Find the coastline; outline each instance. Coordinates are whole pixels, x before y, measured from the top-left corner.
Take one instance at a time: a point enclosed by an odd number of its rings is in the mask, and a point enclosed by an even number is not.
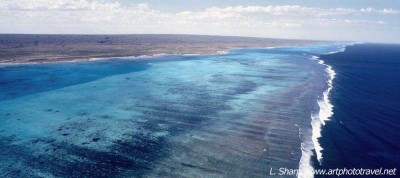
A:
[[[56,63],[60,63],[79,62],[84,62],[99,61],[116,60],[121,59],[125,59],[129,58],[129,60],[136,60],[149,58],[153,58],[165,56],[172,56],[176,55],[181,56],[190,56],[205,55],[209,55],[207,54],[169,54],[161,53],[159,54],[150,55],[132,56],[124,56],[108,57],[104,57],[84,58],[79,58],[71,60],[50,61],[42,62],[6,62],[0,63],[0,66],[15,65],[22,65],[37,64]],[[218,55],[220,54],[216,54],[214,55]]]
[[[162,53],[149,55],[131,56],[121,56],[101,57],[97,57],[85,58],[85,57],[68,60],[49,61],[39,62],[32,61],[28,62],[0,62],[0,67],[10,66],[27,65],[41,64],[54,63],[59,63],[82,62],[100,61],[117,60],[130,60],[151,59],[159,57],[170,56],[195,56],[204,55],[202,56],[224,55],[229,54],[232,50],[249,49],[271,49],[280,48],[303,47],[307,46],[330,45],[335,45],[335,41],[330,43],[316,44],[293,45],[276,46],[258,47],[252,47],[234,48],[230,48],[223,50],[216,51],[212,53],[199,53],[201,52],[195,53]],[[332,52],[335,53],[337,52]]]
[[[167,54],[170,55],[209,55],[226,54],[229,50],[237,48],[264,48],[288,46],[297,46],[314,45],[331,44],[336,42],[328,41],[299,40],[264,38],[240,37],[223,36],[189,35],[10,35],[0,34],[0,64],[15,64],[61,62],[71,62],[88,61],[109,58],[141,57],[146,56],[155,56]]]
[[[170,53],[172,54],[163,53],[150,55],[130,56],[125,56],[105,57],[83,58],[78,58],[70,60],[51,61],[39,62],[0,62],[0,68],[3,67],[9,66],[28,65],[42,64],[55,63],[63,63],[84,62],[100,61],[121,60],[134,60],[149,59],[153,59],[158,57],[171,56],[197,56],[201,55],[205,56],[210,55],[224,55],[229,54],[231,50],[240,49],[249,49],[247,48],[231,48],[229,49],[215,52],[215,53],[204,54],[198,53],[187,54],[185,53],[182,54],[178,53]],[[285,47],[297,47],[295,46],[278,46],[274,47],[263,47],[259,49],[269,49]]]

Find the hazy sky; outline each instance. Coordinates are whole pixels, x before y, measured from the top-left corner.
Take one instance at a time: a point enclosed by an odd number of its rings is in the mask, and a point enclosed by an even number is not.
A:
[[[213,0],[113,0],[0,0],[0,33],[41,33],[64,34],[118,34],[157,33],[227,35],[284,38],[341,40],[387,42],[400,43],[400,0],[274,0],[270,1],[264,0],[240,0],[236,1],[226,0],[221,1]]]

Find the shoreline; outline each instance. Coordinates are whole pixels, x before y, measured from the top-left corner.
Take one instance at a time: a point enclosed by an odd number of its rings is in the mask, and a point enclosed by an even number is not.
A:
[[[322,44],[315,44],[293,45],[272,46],[262,47],[253,47],[235,48],[231,48],[224,50],[217,51],[213,53],[162,53],[149,55],[129,56],[119,56],[105,57],[77,58],[69,60],[62,60],[52,61],[38,62],[34,61],[28,62],[0,62],[0,67],[10,66],[27,65],[45,64],[58,63],[63,63],[86,62],[103,61],[114,60],[132,60],[149,59],[149,58],[153,59],[158,57],[171,56],[198,56],[202,55],[203,56],[224,55],[229,54],[232,50],[249,49],[267,49],[284,48],[297,47],[310,46],[329,45],[333,45],[336,43],[324,43]],[[130,58],[131,59],[126,59],[126,58]]]
[[[0,64],[6,64],[64,62],[89,61],[94,59],[127,57],[156,56],[160,54],[183,55],[187,54],[208,55],[224,54],[232,49],[241,48],[266,48],[288,46],[300,46],[329,44],[338,43],[333,41],[297,40],[266,38],[236,37],[223,36],[175,35],[28,35],[0,34]]]

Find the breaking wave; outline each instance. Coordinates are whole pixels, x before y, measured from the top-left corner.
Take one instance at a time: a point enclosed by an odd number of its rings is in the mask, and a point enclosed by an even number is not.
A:
[[[336,73],[335,72],[330,65],[325,64],[324,61],[317,56],[312,56],[311,59],[313,60],[317,60],[319,64],[325,66],[325,74],[327,77],[327,88],[322,94],[317,101],[319,107],[319,111],[311,114],[311,123],[312,129],[308,135],[312,135],[311,139],[305,140],[301,143],[302,156],[301,157],[299,167],[299,172],[298,177],[313,177],[313,168],[311,159],[314,155],[314,151],[320,165],[323,159],[322,151],[323,149],[318,140],[322,136],[321,134],[322,128],[329,119],[333,114],[333,106],[329,99],[329,94],[333,87],[333,81],[335,77]],[[332,54],[345,51],[346,45],[342,45],[337,51],[330,52],[326,54]]]

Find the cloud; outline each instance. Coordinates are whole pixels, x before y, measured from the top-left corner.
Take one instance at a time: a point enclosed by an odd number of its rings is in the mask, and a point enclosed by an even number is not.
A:
[[[195,12],[189,14],[195,14],[204,17],[215,17],[219,18],[234,17],[240,15],[256,13],[260,13],[279,16],[279,15],[292,16],[333,16],[356,15],[362,13],[369,13],[392,14],[399,14],[399,11],[391,9],[385,9],[379,10],[371,8],[372,7],[367,8],[363,8],[359,10],[355,9],[347,8],[341,8],[325,9],[319,8],[307,7],[296,5],[273,6],[269,5],[270,6],[237,6],[233,7],[231,6],[223,8],[215,7],[208,8],[203,11]],[[188,14],[190,13],[186,12],[184,13]]]
[[[398,19],[399,11],[391,8],[377,9],[370,7],[360,9],[344,8],[320,8],[295,5],[265,6],[243,6],[211,7],[196,11],[166,12],[155,10],[148,3],[132,4],[128,5],[115,2],[108,2],[92,0],[0,0],[0,32],[16,33],[20,32],[29,33],[35,32],[44,33],[183,33],[258,36],[293,37],[304,35],[316,30],[321,34],[332,29],[368,29],[371,25],[378,26],[388,26],[394,23],[393,18]]]
[[[302,13],[309,12],[313,10],[312,8],[304,7],[296,5],[275,6],[241,6],[221,8],[215,7],[209,8],[204,11],[207,12],[213,12],[219,14],[233,14],[252,13],[266,13],[275,15],[279,15],[293,13]]]
[[[373,7],[367,7],[369,8],[364,8],[360,9],[361,12],[368,13],[383,14],[391,14],[393,15],[400,14],[400,11],[396,10],[391,9],[393,8],[387,9],[385,8],[380,10],[372,8]]]
[[[142,10],[148,10],[149,9],[149,5],[146,3],[141,3],[136,5],[137,9]]]
[[[381,12],[381,13],[386,14],[400,14],[400,11],[391,9],[383,9]]]
[[[29,1],[21,0],[3,0],[0,4],[0,9],[5,10],[55,10],[53,11],[62,10],[116,10],[121,8],[121,6],[118,2],[108,3],[96,1],[78,0],[33,0]]]

